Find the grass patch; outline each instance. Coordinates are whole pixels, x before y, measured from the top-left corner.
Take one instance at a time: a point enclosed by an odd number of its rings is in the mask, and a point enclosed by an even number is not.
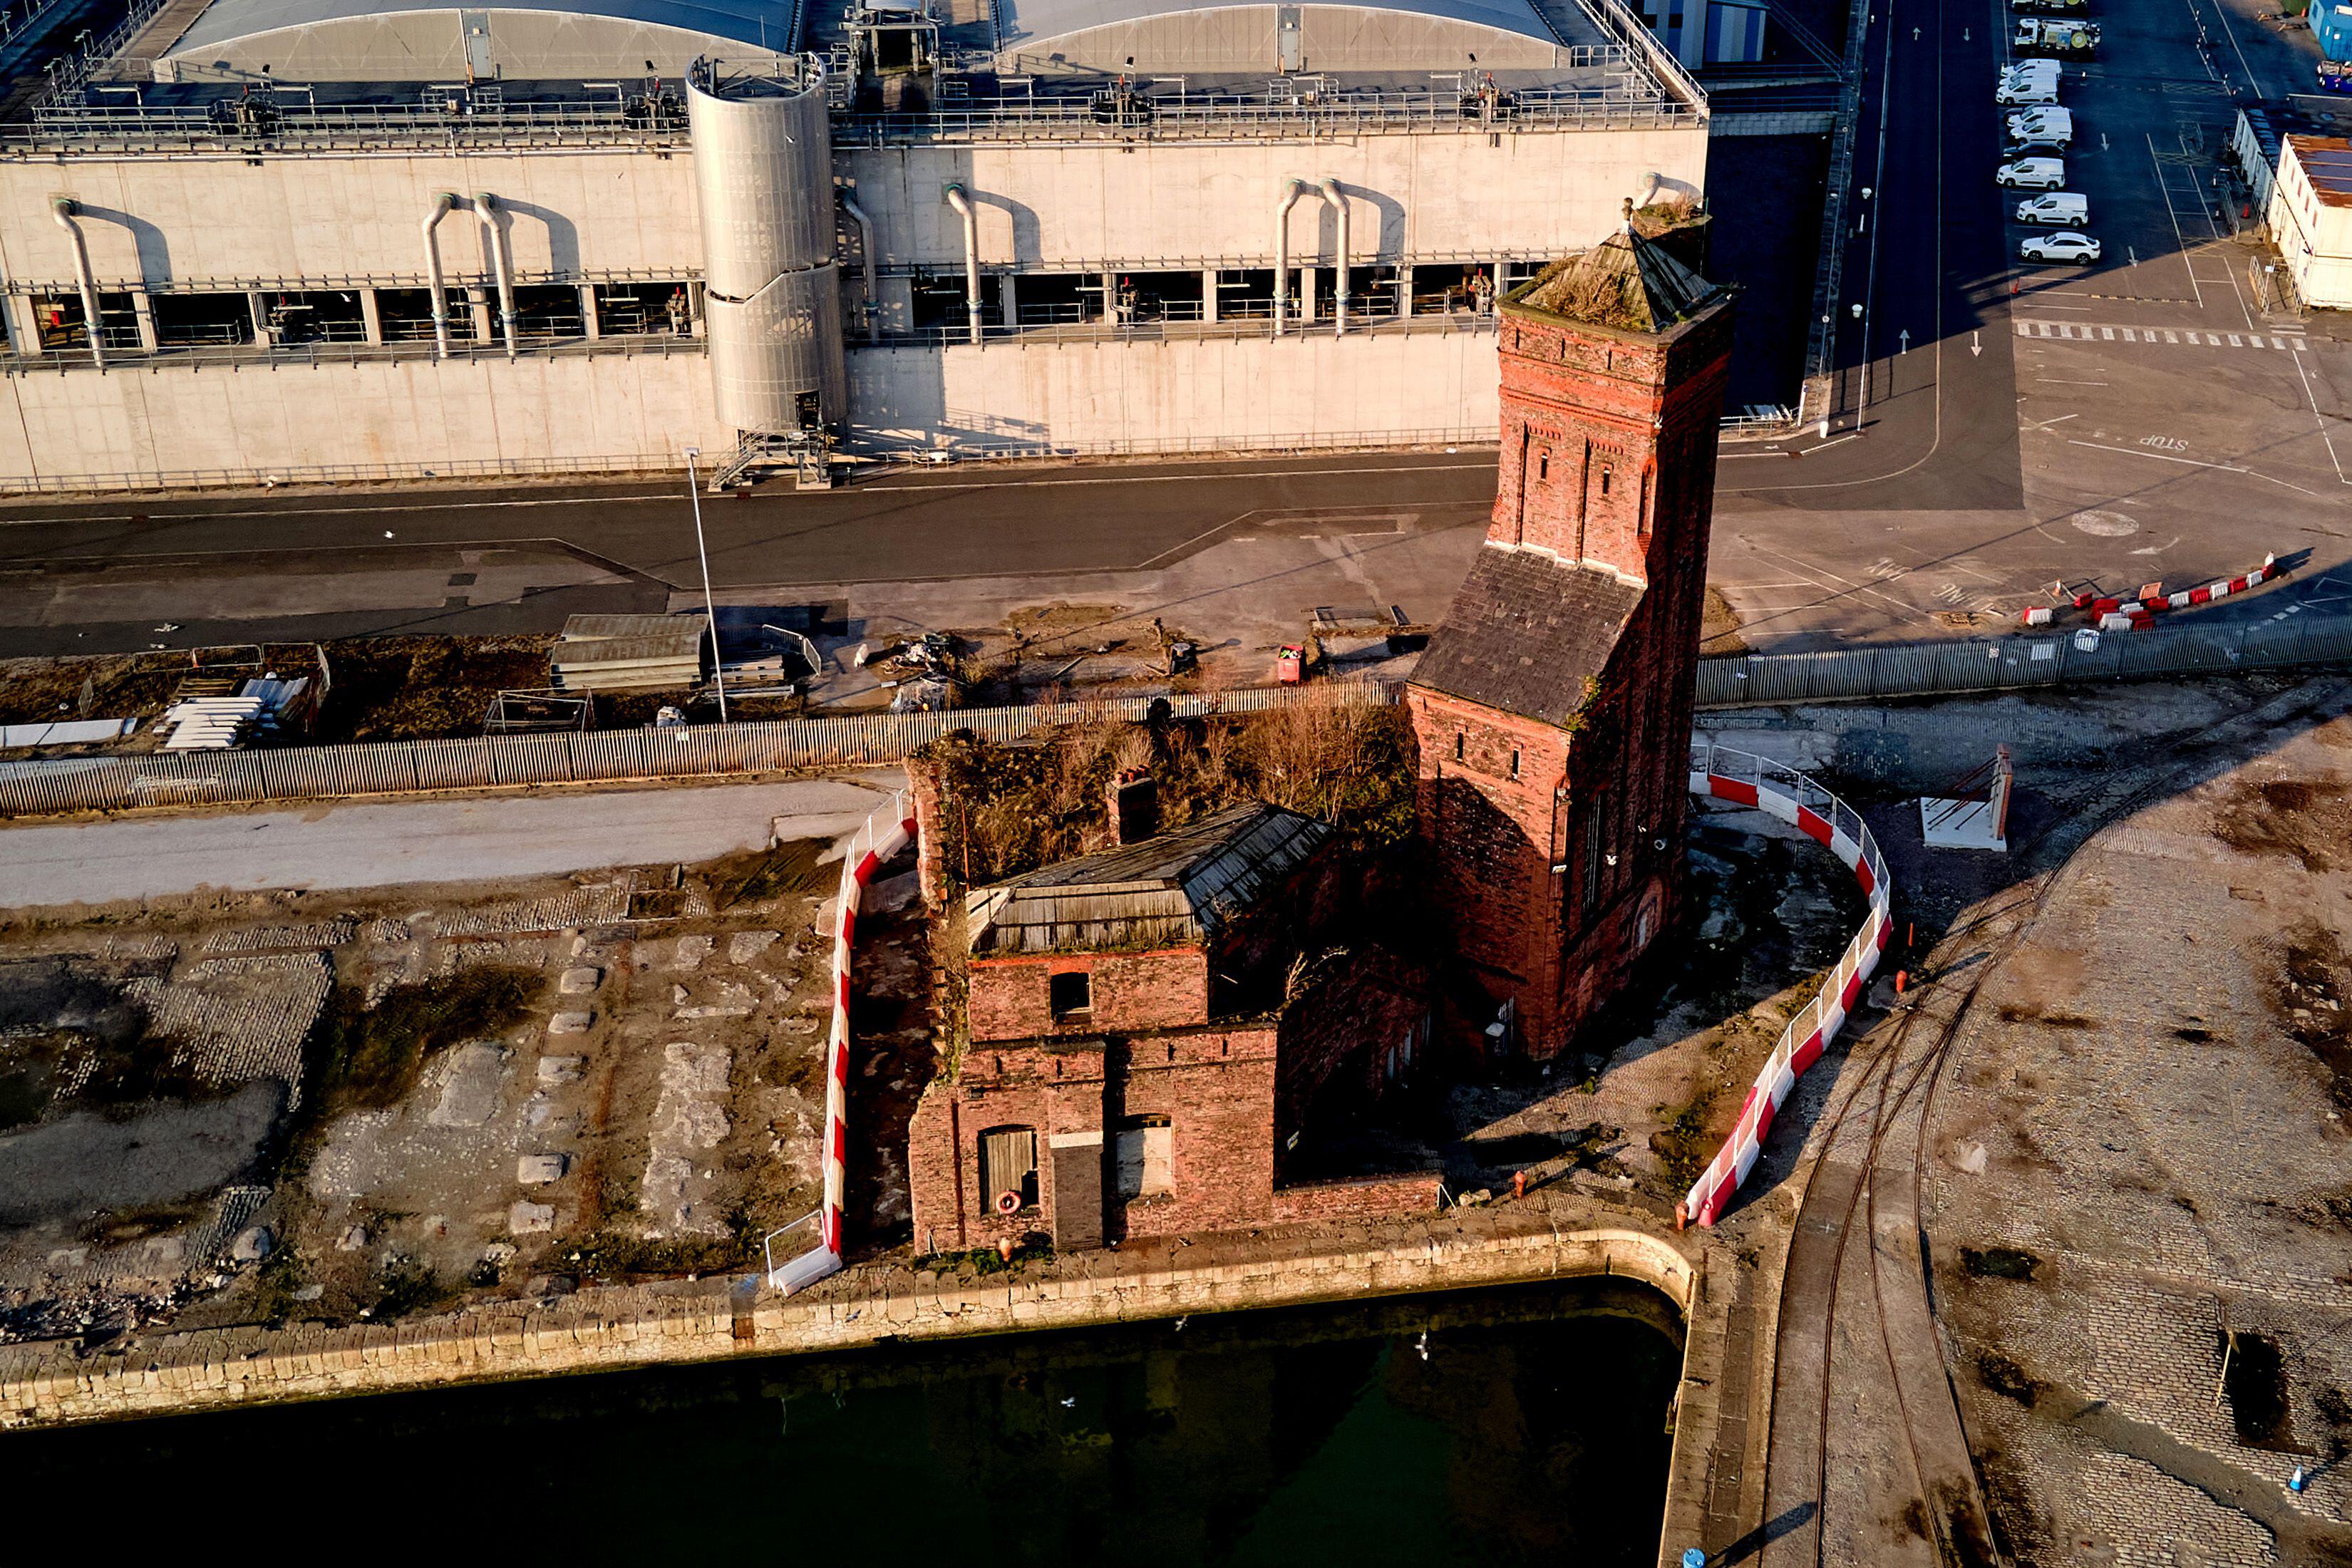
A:
[[[389,1108],[411,1093],[430,1058],[459,1041],[494,1035],[524,1020],[545,990],[544,977],[538,970],[505,964],[466,968],[447,978],[394,987],[372,1008],[357,987],[338,984],[331,994],[315,1033],[314,1102],[330,1115],[351,1110]]]
[[[1056,1254],[1051,1239],[1039,1233],[1024,1238],[1015,1247],[1009,1260],[992,1247],[936,1254],[919,1261],[918,1267],[941,1273],[957,1273],[968,1270],[981,1276],[1009,1272],[1028,1262],[1051,1260]]]
[[[829,890],[832,879],[818,868],[818,857],[825,847],[821,840],[806,839],[784,843],[772,849],[727,857],[707,868],[714,907],[721,912],[744,903],[759,903],[784,897],[814,895]]]
[[[1703,1122],[1701,1106],[1696,1101],[1683,1108],[1663,1130],[1651,1135],[1649,1142],[1650,1150],[1661,1159],[1672,1186],[1686,1189],[1696,1181],[1714,1152],[1702,1142]]]

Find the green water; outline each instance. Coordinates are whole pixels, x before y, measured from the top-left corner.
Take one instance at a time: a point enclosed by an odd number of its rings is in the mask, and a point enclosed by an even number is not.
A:
[[[1672,1311],[1659,1297],[1612,1281],[1317,1310],[1192,1318],[1185,1323],[674,1369],[226,1413],[0,1438],[0,1491],[46,1517],[104,1528],[110,1555],[144,1542],[185,1546],[219,1521],[234,1539],[261,1529],[279,1561],[525,1550],[562,1560],[732,1558],[764,1563],[1647,1564],[1654,1561],[1671,1439],[1664,1428],[1681,1355]]]

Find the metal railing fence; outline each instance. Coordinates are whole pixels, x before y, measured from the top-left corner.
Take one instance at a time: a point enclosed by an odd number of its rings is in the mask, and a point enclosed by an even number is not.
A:
[[[912,714],[866,714],[686,728],[414,741],[202,753],[78,757],[47,762],[0,763],[0,817],[184,805],[201,805],[520,786],[724,776],[897,762],[950,731],[971,730],[996,742],[1014,741],[1041,728],[1097,719],[1143,720],[1156,701],[1165,701],[1175,717],[1262,711],[1302,702],[1389,702],[1394,695],[1385,685],[1365,683],[1312,688],[1244,689],[1212,694],[1132,697]]]
[[[2326,616],[2306,611],[2278,620],[2163,626],[2113,633],[2072,629],[1985,639],[1888,644],[1810,653],[1753,655],[1700,660],[1696,700],[1700,708],[1945,695],[2234,671],[2352,660],[2352,616]]]

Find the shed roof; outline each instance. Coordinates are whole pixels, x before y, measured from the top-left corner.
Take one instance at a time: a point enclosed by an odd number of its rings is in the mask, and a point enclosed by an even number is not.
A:
[[[1031,49],[1046,41],[1104,26],[1200,12],[1250,8],[1273,9],[1273,0],[997,0],[995,14],[1003,47]],[[1562,40],[1527,0],[1311,0],[1311,4],[1368,13],[1387,12],[1472,24],[1551,45]]]
[[[1429,643],[1412,677],[1414,682],[1476,703],[1565,727],[1584,704],[1584,678],[1599,676],[1644,590],[1612,573],[1562,562],[1549,552],[1489,542],[1480,549],[1467,578]]]
[[[2290,134],[2285,139],[2321,204],[2333,206],[2352,206],[2352,141],[2346,138]]]
[[[1330,825],[1271,805],[1243,805],[1198,819],[1175,831],[1055,864],[967,894],[969,947],[976,954],[1081,951],[1202,942],[1223,924],[1270,892],[1333,836]]]
[[[446,0],[215,0],[170,47],[173,55],[217,47],[265,33],[320,24],[398,15],[445,12],[454,17],[462,10],[542,12],[631,22],[713,36],[764,47],[782,34],[773,16],[746,0],[498,0],[484,5],[462,6]]]

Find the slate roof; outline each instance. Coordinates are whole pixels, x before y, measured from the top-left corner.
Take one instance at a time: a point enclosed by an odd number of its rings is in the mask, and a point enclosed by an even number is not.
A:
[[[974,954],[1070,952],[1176,945],[1206,941],[1226,921],[1265,896],[1330,838],[1330,825],[1274,805],[1243,805],[1199,819],[1175,831],[1055,864],[967,894],[969,947]]]
[[[1488,543],[1481,547],[1466,580],[1427,647],[1412,678],[1414,682],[1476,703],[1565,727],[1584,703],[1586,677],[1599,676],[1644,590],[1608,572],[1564,563],[1544,552]]]
[[[1506,305],[1534,309],[1592,324],[1658,333],[1696,314],[1725,291],[1653,242],[1633,232],[1629,219],[1627,226],[1585,251],[1551,265],[1506,299]]]

